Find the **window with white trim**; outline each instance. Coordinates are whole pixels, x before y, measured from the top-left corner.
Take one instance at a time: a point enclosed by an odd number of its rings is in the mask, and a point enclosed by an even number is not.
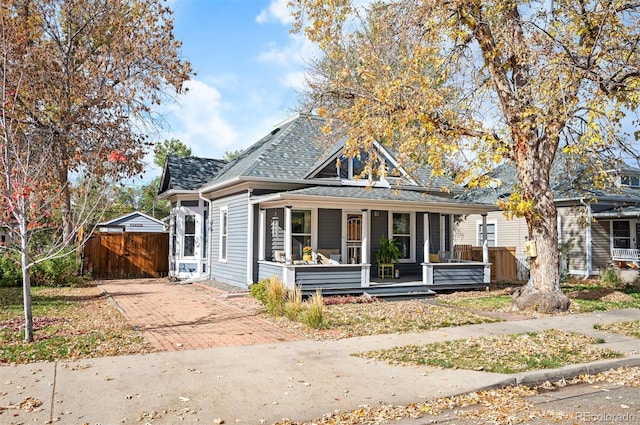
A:
[[[487,241],[489,247],[496,247],[496,232],[497,224],[494,222],[487,222]],[[478,226],[477,231],[478,238],[477,241],[477,246],[483,246],[483,229],[482,222],[480,222],[476,225]]]
[[[633,176],[623,176],[621,177],[621,181],[622,185],[625,185],[631,187],[636,187],[636,188],[640,187],[640,178],[639,176],[635,176],[631,175]]]
[[[415,229],[414,222],[414,217],[412,213],[404,212],[391,212],[391,220],[390,235],[397,243],[400,250],[400,260],[413,260],[414,256],[414,248],[413,244],[415,239],[414,234]]]
[[[228,207],[220,207],[220,230],[219,253],[219,261],[227,261],[228,247]]]
[[[613,220],[612,223],[612,234],[613,248],[631,248],[631,239],[630,222],[625,220]]]
[[[292,210],[291,214],[292,234],[292,255],[294,260],[299,260],[303,258],[303,248],[306,246],[311,246],[311,210]]]
[[[193,214],[188,214],[184,216],[184,223],[183,246],[183,257],[191,257],[195,255],[195,248],[196,226],[196,216]]]

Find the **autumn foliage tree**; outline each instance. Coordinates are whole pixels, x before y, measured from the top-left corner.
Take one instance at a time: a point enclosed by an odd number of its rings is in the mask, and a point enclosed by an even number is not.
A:
[[[589,171],[595,184],[606,184],[608,169],[626,154],[637,154],[631,139],[621,128],[624,119],[637,110],[640,97],[640,3],[631,1],[587,0],[522,0],[396,0],[375,2],[361,8],[354,5],[357,1],[293,0],[295,30],[302,31],[321,48],[323,56],[311,66],[304,106],[344,124],[351,152],[370,148],[375,140],[395,147],[406,167],[429,165],[434,175],[445,174],[470,187],[492,183],[486,174],[497,164],[510,164],[515,168],[518,184],[510,198],[501,204],[507,214],[525,217],[530,238],[536,242],[538,257],[531,259],[530,278],[526,286],[513,297],[514,309],[534,308],[546,312],[568,309],[569,301],[560,288],[556,210],[549,180],[552,161],[560,150]]]
[[[0,198],[1,226],[9,233],[7,250],[19,253],[22,268],[26,323],[25,340],[33,341],[33,325],[31,316],[29,271],[35,264],[67,253],[77,231],[106,207],[106,200],[114,198],[112,192],[119,181],[141,172],[143,157],[147,150],[146,135],[157,123],[156,106],[182,90],[182,85],[191,72],[190,65],[179,57],[180,43],[173,38],[171,12],[160,0],[8,0],[0,2],[0,173],[2,178]]]
[[[63,201],[60,207],[66,239],[73,237],[72,201],[73,195],[68,181],[93,158],[96,150],[108,147],[123,154],[130,175],[142,172],[142,159],[150,145],[146,143],[147,135],[160,122],[155,107],[164,101],[171,101],[176,94],[182,91],[183,84],[189,77],[192,67],[179,56],[180,42],[173,38],[172,12],[159,0],[13,0],[5,2],[7,11],[18,24],[30,29],[30,41],[25,47],[25,56],[20,59],[36,62],[25,77],[29,85],[24,85],[20,98],[24,112],[32,123],[49,131],[53,135],[49,145],[53,159],[52,175],[63,190]]]

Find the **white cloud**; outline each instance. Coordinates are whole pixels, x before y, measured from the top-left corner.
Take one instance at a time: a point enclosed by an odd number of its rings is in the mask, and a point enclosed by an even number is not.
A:
[[[281,84],[286,87],[290,88],[297,92],[303,91],[306,87],[306,77],[305,79],[306,73],[303,71],[298,71],[294,72],[286,73],[282,79],[280,79]]]
[[[282,47],[272,44],[270,50],[261,52],[257,59],[259,62],[274,63],[284,67],[299,67],[318,55],[319,50],[316,45],[303,36],[298,34],[292,34],[288,38],[289,42],[286,46]]]
[[[179,103],[168,107],[168,112],[172,117],[173,128],[168,129],[166,137],[179,139],[190,148],[195,156],[214,157],[221,157],[223,152],[235,143],[238,136],[236,132],[223,116],[225,107],[221,95],[217,89],[199,80],[191,80],[186,85],[190,91],[179,97]]]
[[[260,14],[256,18],[256,22],[262,24],[270,22],[278,22],[284,25],[288,25],[293,22],[293,18],[291,15],[291,11],[288,9],[287,4],[289,0],[273,0],[267,9],[262,10]]]

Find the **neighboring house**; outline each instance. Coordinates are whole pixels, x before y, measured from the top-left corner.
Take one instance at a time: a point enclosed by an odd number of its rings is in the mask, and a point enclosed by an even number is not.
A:
[[[204,163],[212,177],[198,187],[182,192],[169,188],[178,181],[174,167],[180,164],[169,161],[164,172],[159,197],[172,199],[176,223],[172,228],[177,241],[194,235],[196,249],[185,254],[184,249],[195,243],[185,241],[182,253],[178,247],[172,274],[183,279],[200,274],[212,279],[243,287],[273,275],[280,276],[287,286],[301,285],[303,290],[344,288],[353,290],[400,282],[388,277],[398,271],[404,284],[485,285],[489,282],[488,258],[483,262],[437,262],[439,253],[453,251],[454,215],[487,213],[496,207],[490,203],[457,201],[453,196],[458,190],[447,179],[431,176],[427,168],[409,172],[400,167],[393,154],[382,146],[376,145],[375,172],[366,179],[357,178],[362,169],[362,159],[343,157],[344,140],[328,140],[320,129],[327,123],[318,117],[301,115],[285,122],[220,169],[218,162]],[[394,238],[400,245],[401,256],[398,263],[385,270],[372,264],[382,236]],[[193,212],[194,218],[180,213],[179,207],[190,201],[202,209]],[[199,218],[207,222],[207,210],[211,226],[199,223]],[[447,186],[451,193],[440,191]],[[305,257],[308,248],[313,253]]]
[[[627,166],[609,172],[614,187],[608,190],[598,190],[587,174],[576,167],[577,161],[571,161],[559,153],[551,169],[551,183],[558,214],[557,226],[559,242],[573,245],[569,253],[569,273],[586,277],[597,274],[612,262],[638,262],[640,243],[640,169]],[[487,214],[487,238],[489,246],[515,246],[518,252],[523,253],[528,232],[525,220],[516,218],[508,221],[500,210]],[[507,198],[513,190],[516,179],[514,168],[502,165],[491,175],[503,183],[497,187],[471,191],[463,198],[470,201],[477,200],[492,202]],[[471,214],[456,224],[456,243],[482,246],[482,215]]]
[[[104,222],[98,223],[95,230],[102,232],[166,232],[166,225],[160,220],[156,219],[141,212],[136,211],[124,215]]]

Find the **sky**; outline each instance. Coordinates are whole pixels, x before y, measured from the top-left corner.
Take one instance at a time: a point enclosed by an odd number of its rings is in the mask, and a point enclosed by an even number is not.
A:
[[[154,136],[155,141],[176,138],[192,149],[192,156],[222,158],[225,153],[246,148],[267,134],[279,123],[294,115],[294,111],[304,79],[304,71],[310,59],[316,54],[313,46],[300,34],[290,34],[292,19],[286,6],[287,0],[170,0],[168,4],[174,12],[174,37],[182,42],[182,56],[191,63],[196,75],[185,85],[190,89],[186,95],[179,95],[177,104],[165,104],[161,110],[166,123],[160,135]],[[153,177],[161,172],[150,166],[145,178]]]

